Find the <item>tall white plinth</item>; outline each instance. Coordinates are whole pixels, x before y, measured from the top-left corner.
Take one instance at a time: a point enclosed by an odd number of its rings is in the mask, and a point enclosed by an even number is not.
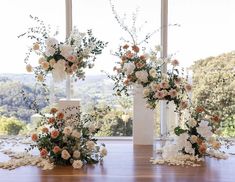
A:
[[[146,101],[143,97],[143,87],[141,86],[135,86],[134,89],[134,108],[133,131],[133,144],[136,145],[153,145],[154,141],[154,110],[149,109],[145,107],[146,103]]]

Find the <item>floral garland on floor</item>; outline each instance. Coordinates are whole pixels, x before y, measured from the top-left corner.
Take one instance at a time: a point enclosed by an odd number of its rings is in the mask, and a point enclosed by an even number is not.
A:
[[[29,72],[34,72],[35,76],[38,81],[43,82],[47,74],[51,73],[55,82],[60,82],[66,79],[66,75],[73,75],[77,79],[84,79],[85,75],[84,69],[89,67],[89,69],[93,68],[95,59],[97,55],[101,54],[103,49],[106,47],[107,43],[99,40],[92,35],[92,30],[88,30],[87,33],[83,33],[79,32],[75,27],[65,42],[59,42],[55,37],[57,33],[53,36],[50,35],[50,28],[45,25],[43,21],[39,20],[37,17],[29,16],[39,24],[38,26],[29,28],[27,32],[22,34],[17,37],[21,37],[25,36],[33,41],[33,45],[29,48],[29,52],[26,55],[25,61],[26,65],[26,70]],[[34,52],[40,57],[38,61],[39,65],[33,67],[29,62],[30,55]]]
[[[52,163],[62,165],[66,165],[71,164],[75,168],[81,168],[85,164],[93,164],[103,160],[103,157],[107,155],[107,151],[104,143],[99,146],[97,144],[97,139],[93,137],[100,129],[100,127],[92,123],[92,116],[88,114],[80,116],[80,113],[70,115],[65,118],[63,112],[58,112],[56,108],[52,108],[50,112],[52,116],[43,120],[41,127],[41,132],[38,134],[32,134],[32,140],[37,144],[31,145],[30,150],[37,146],[40,152],[40,156],[43,158],[48,158]]]
[[[220,117],[216,115],[212,115],[202,106],[194,106],[191,101],[188,95],[192,90],[192,86],[188,82],[187,78],[180,74],[179,65],[179,61],[170,57],[162,58],[160,56],[161,47],[157,46],[147,54],[146,48],[140,48],[136,40],[134,39],[136,32],[132,33],[128,27],[122,21],[115,10],[115,8],[111,3],[115,18],[123,30],[124,30],[132,37],[132,42],[119,47],[119,50],[114,55],[118,57],[120,60],[114,68],[115,74],[107,76],[114,81],[114,87],[113,89],[120,97],[122,94],[129,95],[128,88],[132,88],[135,84],[143,86],[143,96],[146,100],[146,107],[154,110],[156,106],[156,102],[163,100],[174,103],[176,108],[175,110],[178,114],[180,120],[184,118],[184,126],[179,126],[174,129],[176,135],[173,143],[165,145],[162,151],[162,159],[151,160],[152,163],[157,164],[161,164],[165,163],[177,165],[196,165],[195,162],[201,161],[204,156],[208,155],[219,158],[226,159],[227,155],[219,150],[221,147],[221,142],[218,137],[220,124]],[[183,112],[188,112],[188,117],[187,115],[183,117]],[[161,71],[168,68],[166,74]]]

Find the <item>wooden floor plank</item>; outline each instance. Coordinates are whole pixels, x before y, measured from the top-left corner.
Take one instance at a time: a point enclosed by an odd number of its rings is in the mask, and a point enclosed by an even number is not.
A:
[[[71,182],[75,181],[102,182],[143,182],[161,181],[165,182],[200,182],[204,181],[209,182],[235,182],[235,156],[230,156],[229,160],[219,160],[212,158],[206,158],[206,162],[200,167],[186,167],[178,166],[156,165],[152,165],[149,161],[150,157],[153,156],[153,150],[152,146],[133,146],[131,142],[125,143],[121,143],[109,142],[107,145],[108,151],[108,155],[104,160],[103,164],[91,165],[86,166],[79,170],[76,170],[69,166],[64,167],[58,166],[54,169],[49,171],[44,171],[37,167],[29,166],[21,167],[12,171],[0,169],[0,182]]]

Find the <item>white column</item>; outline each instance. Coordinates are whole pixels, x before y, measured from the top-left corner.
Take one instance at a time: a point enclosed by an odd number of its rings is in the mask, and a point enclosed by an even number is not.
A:
[[[76,114],[74,113],[79,112],[80,108],[80,100],[78,99],[71,99],[71,80],[70,76],[67,76],[66,85],[66,99],[61,99],[58,104],[60,105],[58,106],[60,111],[64,111],[67,108],[71,108],[73,109],[67,110],[67,113],[65,113],[65,116],[69,116],[72,114]],[[72,30],[72,0],[65,0],[66,14],[66,38],[68,38]]]
[[[154,111],[146,108],[145,105],[146,105],[146,101],[143,97],[142,91],[143,93],[143,87],[141,86],[134,86],[134,107],[133,116],[133,144],[136,145],[153,145],[154,139]]]
[[[167,49],[168,39],[167,41],[168,35],[168,0],[161,0],[161,45],[162,49],[161,52],[161,56],[162,58],[166,58],[168,56],[167,53]],[[162,137],[166,137],[168,131],[167,130],[167,116],[168,110],[167,106],[166,101],[161,101],[160,104],[160,129],[161,135]],[[166,73],[167,71],[167,65],[164,65],[162,69],[162,73]]]
[[[66,12],[65,10],[66,14],[66,38],[68,38],[72,30],[72,0],[65,0],[66,8]],[[71,79],[69,75],[67,75],[66,84],[66,94],[67,100],[70,100],[71,98]]]

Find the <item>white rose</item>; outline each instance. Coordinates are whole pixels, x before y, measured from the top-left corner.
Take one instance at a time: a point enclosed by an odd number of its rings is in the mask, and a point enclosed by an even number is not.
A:
[[[61,153],[61,157],[66,160],[68,160],[71,156],[67,150],[63,150]]]
[[[188,122],[189,127],[193,128],[194,127],[197,125],[197,121],[195,119],[191,118]]]
[[[107,154],[107,149],[104,147],[103,146],[100,150],[100,155],[102,156],[106,156]]]
[[[56,50],[52,47],[46,47],[45,54],[47,57],[52,56],[55,54]]]
[[[152,68],[151,70],[150,68],[149,74],[151,77],[156,78],[157,74],[157,71],[156,70]]]
[[[73,158],[77,159],[80,158],[80,152],[77,150],[76,149],[73,153]]]
[[[136,67],[134,63],[124,63],[124,64],[123,68],[126,74],[128,75],[132,74],[134,70]]]
[[[64,134],[66,135],[70,135],[72,132],[72,128],[70,127],[65,127],[63,131]]]
[[[58,47],[58,42],[59,44],[58,40],[52,37],[49,37],[45,42],[46,46],[51,47],[53,46]]]
[[[150,91],[150,89],[149,88],[145,88],[143,91],[143,96],[146,97],[149,95]]]
[[[92,141],[87,141],[86,144],[88,150],[93,150],[95,147],[95,143]]]
[[[70,45],[61,45],[60,47],[61,53],[60,53],[63,57],[67,58],[72,55],[73,49]]]
[[[84,163],[80,160],[75,160],[72,165],[74,167],[72,168],[78,169],[82,168],[83,164]]]
[[[144,83],[148,82],[148,73],[145,71],[137,71],[135,74],[135,75],[139,81],[144,82]]]

